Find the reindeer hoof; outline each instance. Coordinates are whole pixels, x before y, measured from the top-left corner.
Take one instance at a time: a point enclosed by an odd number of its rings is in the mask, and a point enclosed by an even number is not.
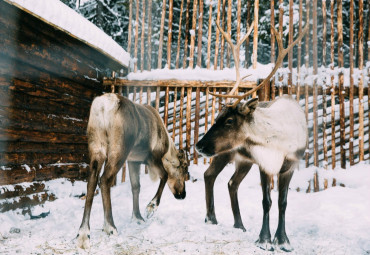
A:
[[[107,235],[118,235],[117,229],[113,226],[106,224],[104,224],[103,231],[106,232]]]
[[[274,246],[273,248],[272,244],[270,240],[262,240],[258,239],[255,243],[257,247],[258,247],[264,250],[269,251],[274,251]]]
[[[273,243],[275,247],[276,250],[280,250],[286,252],[290,252],[294,250],[292,246],[290,244],[288,239],[287,241],[287,239],[281,242],[280,243],[277,237],[275,237]]]
[[[246,231],[245,227],[241,224],[234,224],[234,228],[240,229],[244,232],[246,232]]]
[[[80,230],[77,236],[77,247],[82,249],[89,250],[90,248],[90,238],[89,231],[84,230]]]
[[[137,216],[136,217],[133,213],[132,218],[132,222],[134,222],[138,224],[139,225],[144,224],[145,222],[145,221],[142,217],[141,215]]]
[[[205,223],[210,224],[216,224],[214,225],[218,224],[217,220],[215,216],[209,216],[207,215],[205,219]]]
[[[154,214],[154,212],[158,209],[158,205],[154,202],[152,201],[147,205],[146,210],[146,217],[147,219],[151,218]]]

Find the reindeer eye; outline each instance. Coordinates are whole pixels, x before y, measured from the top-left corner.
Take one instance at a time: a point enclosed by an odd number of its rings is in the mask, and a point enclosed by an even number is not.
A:
[[[230,124],[229,125],[233,123],[235,121],[231,118],[230,118],[226,120],[226,124]]]

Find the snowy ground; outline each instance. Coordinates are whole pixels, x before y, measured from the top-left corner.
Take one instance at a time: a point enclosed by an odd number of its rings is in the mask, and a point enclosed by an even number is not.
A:
[[[91,254],[270,254],[283,252],[267,252],[257,248],[254,244],[258,237],[262,222],[262,193],[259,184],[259,173],[255,166],[241,185],[239,191],[239,203],[246,232],[233,228],[233,219],[227,187],[227,183],[233,172],[233,165],[229,165],[220,175],[215,184],[215,203],[218,225],[208,225],[204,223],[205,211],[205,202],[203,173],[206,166],[191,166],[190,173],[197,181],[187,183],[187,198],[181,202],[174,198],[167,187],[164,192],[161,205],[153,217],[141,225],[131,222],[132,198],[129,181],[112,188],[113,213],[119,236],[108,237],[102,232],[103,218],[101,195],[96,196],[93,204],[91,222]],[[361,164],[345,171],[341,170],[334,171],[335,177],[347,187],[336,187],[316,193],[296,192],[296,187],[306,184],[312,169],[302,169],[294,174],[288,200],[286,230],[294,251],[290,254],[370,254],[370,164]],[[69,182],[58,180],[48,184],[59,199],[33,209],[33,214],[39,214],[50,210],[50,214],[45,218],[32,220],[16,211],[0,214],[0,254],[86,254],[86,252],[76,248],[76,236],[82,217],[84,201],[74,196],[83,193],[86,187],[85,183],[79,182],[72,186]],[[144,216],[145,207],[155,193],[158,183],[152,183],[148,175],[142,174],[141,211]],[[270,214],[271,231],[273,236],[276,229],[278,216],[277,199],[278,194],[275,189],[272,193],[273,203]]]

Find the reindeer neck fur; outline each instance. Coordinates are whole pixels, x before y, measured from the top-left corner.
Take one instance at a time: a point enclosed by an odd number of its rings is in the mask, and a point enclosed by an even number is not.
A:
[[[164,155],[162,159],[163,164],[168,174],[172,175],[176,175],[177,171],[176,172],[178,165],[179,167],[180,163],[178,159],[178,152],[176,148],[174,143],[167,133],[168,145],[168,149],[166,153]]]
[[[304,114],[300,107],[293,99],[286,97],[282,97],[266,105],[266,104],[261,107],[257,107],[249,123],[245,124],[243,128],[248,140],[252,142],[249,146],[252,155],[255,161],[269,174],[276,174],[278,173],[285,158],[297,160],[297,152],[305,148],[307,139],[306,122]]]

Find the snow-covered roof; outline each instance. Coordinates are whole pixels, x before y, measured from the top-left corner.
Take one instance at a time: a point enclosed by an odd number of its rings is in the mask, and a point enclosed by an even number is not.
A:
[[[27,12],[49,24],[65,32],[96,49],[127,67],[129,65],[130,55],[117,43],[110,37],[92,23],[58,0],[5,0],[9,3]]]

